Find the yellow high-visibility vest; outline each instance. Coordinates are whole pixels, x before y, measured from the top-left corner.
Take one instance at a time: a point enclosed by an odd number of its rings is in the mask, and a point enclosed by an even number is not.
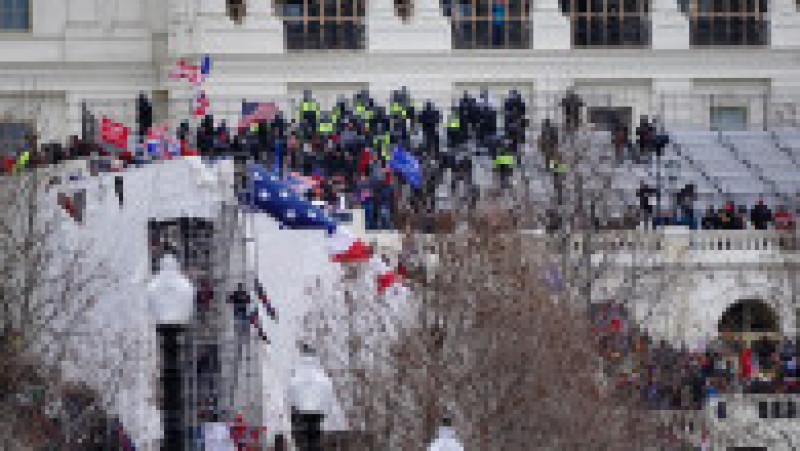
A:
[[[509,166],[514,164],[514,157],[511,155],[501,155],[497,156],[494,162],[495,166],[506,165],[504,166]]]
[[[22,169],[27,163],[29,159],[30,155],[30,151],[26,149],[21,155],[17,161],[15,165],[14,171],[16,172]]]
[[[403,115],[404,116],[406,115],[406,111],[400,103],[396,102],[392,102],[390,105],[390,114],[394,115],[395,114]]]
[[[300,109],[301,113],[309,112],[313,112],[318,113],[319,111],[319,105],[314,101],[303,101],[300,106]]]
[[[458,117],[452,117],[448,120],[447,124],[447,128],[460,128],[460,121]]]
[[[362,104],[358,104],[356,107],[356,113],[359,117],[364,118],[366,110],[366,109]]]
[[[332,133],[333,131],[333,123],[328,121],[324,121],[326,122],[321,122],[319,125],[319,132],[322,133]]]

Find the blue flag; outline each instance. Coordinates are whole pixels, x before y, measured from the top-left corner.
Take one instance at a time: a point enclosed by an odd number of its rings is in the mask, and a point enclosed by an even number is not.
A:
[[[390,163],[390,168],[403,176],[403,178],[415,188],[420,188],[422,176],[419,163],[415,157],[403,149],[398,146],[393,153],[392,159]]]
[[[205,54],[202,58],[201,62],[200,71],[202,76],[208,76],[210,72],[211,66],[211,59],[209,55]]]
[[[258,211],[267,213],[279,222],[282,227],[294,229],[324,229],[332,233],[336,228],[336,222],[324,211],[298,195],[294,188],[294,184],[287,180],[282,180],[280,176],[274,172],[267,171],[264,167],[256,164],[250,164],[247,170],[249,180],[248,189],[238,195],[241,202],[250,206]]]

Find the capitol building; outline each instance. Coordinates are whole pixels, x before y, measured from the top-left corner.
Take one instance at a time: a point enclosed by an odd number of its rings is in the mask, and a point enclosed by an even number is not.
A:
[[[215,117],[238,118],[242,99],[277,101],[286,108],[308,87],[323,105],[366,87],[377,100],[386,101],[390,91],[406,85],[414,99],[430,99],[444,109],[465,90],[473,92],[484,86],[499,97],[514,87],[527,98],[532,124],[558,114],[557,103],[569,87],[585,97],[587,121],[604,123],[612,116],[635,125],[642,114],[659,118],[670,129],[702,129],[717,127],[758,130],[798,126],[800,14],[796,0],[536,0],[499,1],[485,0],[125,0],[6,0],[0,3],[0,59],[3,123],[34,126],[41,141],[65,141],[69,135],[80,135],[81,103],[132,123],[134,97],[143,90],[154,98],[156,119],[188,117],[193,91],[184,84],[166,77],[180,57],[190,59],[208,53],[215,65],[206,87]]]
[[[561,101],[570,90],[582,98],[586,153],[611,153],[610,123],[623,123],[633,130],[643,115],[656,119],[672,138],[662,163],[667,190],[675,191],[688,183],[697,187],[698,210],[731,199],[748,206],[763,197],[771,207],[800,208],[800,0],[0,0],[0,152],[18,152],[32,134],[41,145],[81,136],[84,109],[129,125],[136,124],[136,97],[144,91],[152,100],[154,124],[169,119],[172,129],[191,115],[196,90],[188,83],[168,77],[180,59],[193,62],[208,54],[214,66],[203,85],[215,120],[237,124],[244,102],[275,102],[292,117],[306,89],[327,109],[339,98],[367,89],[379,103],[386,103],[392,91],[405,86],[416,103],[431,99],[442,112],[468,92],[474,95],[486,88],[499,101],[512,89],[522,94],[535,135],[544,118],[563,123]],[[567,244],[571,256],[605,269],[588,294],[594,302],[618,295],[649,333],[678,347],[701,348],[723,332],[723,326],[757,318],[771,335],[796,338],[800,317],[797,232],[780,230],[672,230],[602,230],[592,242],[577,232]],[[219,205],[235,205],[231,167],[213,174],[193,163],[178,161],[125,172],[128,205],[123,215],[110,198],[110,181],[100,178],[75,183],[86,192],[86,226],[64,229],[73,240],[98,243],[124,282],[98,317],[98,323],[113,328],[116,310],[140,302],[127,327],[143,335],[154,326],[146,318],[143,284],[151,275],[150,236],[158,220],[177,230],[184,226],[175,218],[194,217],[211,229],[258,241],[224,255],[225,264],[239,260],[242,274],[259,276],[288,307],[311,308],[304,284],[317,275],[330,282],[340,275],[322,250],[321,238],[305,231],[283,231],[270,219],[244,220]],[[117,404],[137,443],[154,445],[161,432],[142,417],[158,415],[151,398],[157,381],[142,374],[156,372],[155,353],[128,367],[137,380]],[[259,352],[264,384],[230,393],[231,404],[246,405],[254,392],[265,401],[254,415],[288,430],[287,407],[280,403],[281,389],[268,387],[268,380],[289,380],[289,364],[299,357],[287,351]],[[635,205],[639,182],[661,183],[653,165],[609,166],[594,156],[587,167],[622,204]],[[295,326],[281,325],[286,331],[273,348],[294,346]],[[278,270],[268,266],[271,254],[287,257]],[[388,251],[400,241],[384,237]],[[232,322],[226,319],[225,334],[233,336]],[[259,250],[264,267],[254,267]],[[370,236],[355,223],[354,232]],[[76,376],[92,370],[73,368]]]

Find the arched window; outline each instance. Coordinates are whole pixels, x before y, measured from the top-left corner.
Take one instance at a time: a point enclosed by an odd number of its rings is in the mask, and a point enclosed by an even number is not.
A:
[[[569,16],[572,28],[572,47],[645,47],[650,45],[650,15],[649,0],[560,0],[563,13]]]
[[[452,19],[452,47],[458,49],[510,48],[515,49],[530,48],[531,44],[530,36],[531,32],[530,7],[532,0],[441,0],[440,4],[444,14]]]
[[[287,50],[334,50],[339,49],[360,50],[365,48],[365,0],[278,0],[278,13],[283,20]]]
[[[686,0],[686,6],[690,19],[690,37],[692,46],[763,46],[768,44],[769,22],[767,17],[768,7],[768,0]]]

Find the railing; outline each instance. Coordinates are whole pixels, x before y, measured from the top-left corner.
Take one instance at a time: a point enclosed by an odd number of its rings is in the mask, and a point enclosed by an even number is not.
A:
[[[749,251],[772,252],[795,252],[799,249],[796,231],[792,230],[734,230],[730,231],[714,230],[706,230],[692,231],[685,229],[666,229],[662,231],[613,231],[592,233],[592,248],[593,252],[658,251],[665,251],[672,248],[684,248],[691,251]],[[571,250],[579,252],[583,251],[583,237],[576,235],[571,241]]]

